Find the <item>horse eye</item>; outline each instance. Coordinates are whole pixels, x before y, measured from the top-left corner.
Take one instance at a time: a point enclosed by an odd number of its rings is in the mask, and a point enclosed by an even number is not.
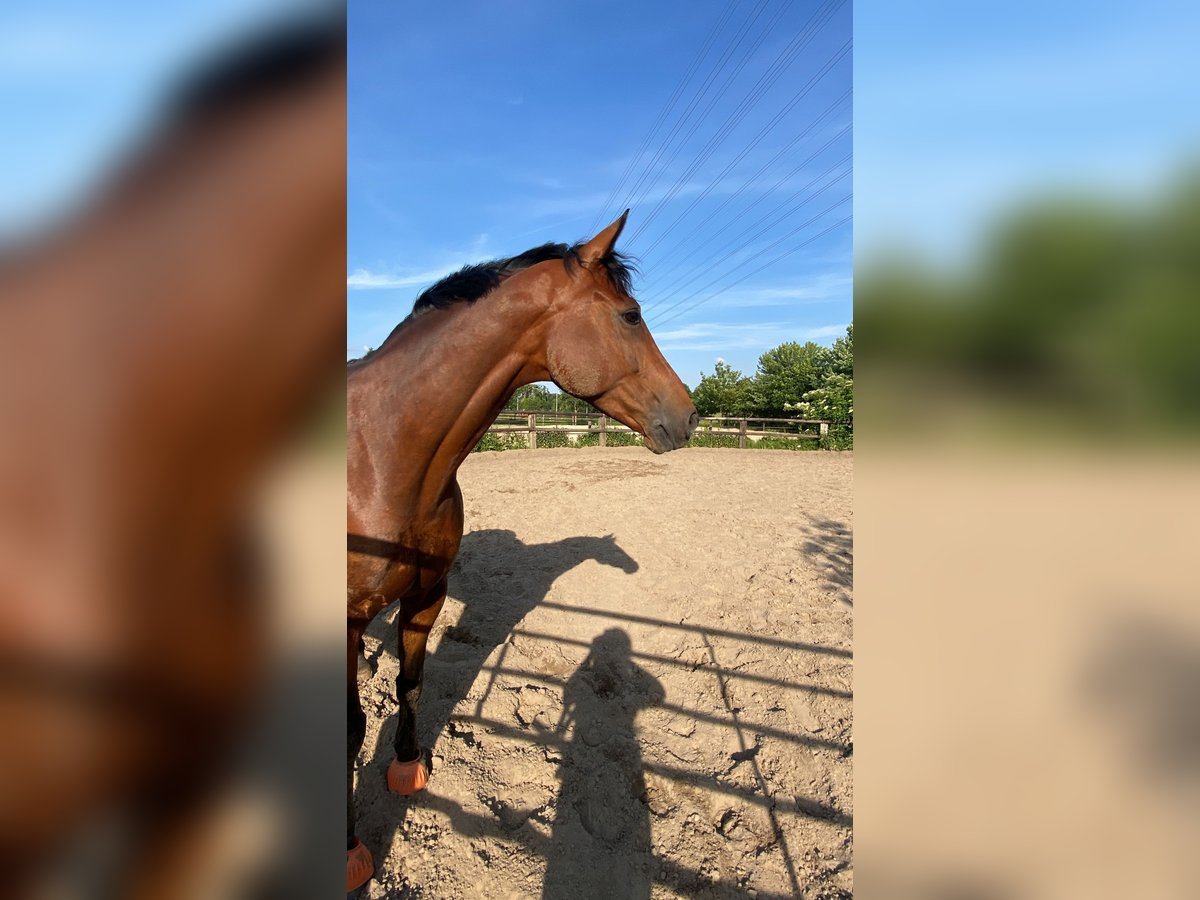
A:
[[[641,321],[640,311],[636,309],[631,309],[622,314],[622,318],[630,325],[638,325]]]

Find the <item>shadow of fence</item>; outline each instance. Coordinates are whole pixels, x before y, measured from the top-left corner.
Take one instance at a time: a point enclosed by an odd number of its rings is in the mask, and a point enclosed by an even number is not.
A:
[[[454,829],[467,837],[489,836],[521,844],[547,861],[543,897],[594,896],[648,897],[653,882],[686,895],[726,896],[707,874],[652,852],[644,778],[649,775],[758,809],[769,821],[772,846],[778,847],[793,897],[806,888],[780,816],[798,816],[848,830],[854,822],[848,812],[800,795],[784,796],[772,789],[757,757],[764,738],[790,748],[843,758],[853,754],[848,740],[802,732],[745,716],[730,688],[736,684],[801,692],[849,706],[852,692],[802,679],[784,679],[723,663],[715,641],[736,642],[783,654],[812,654],[846,665],[852,656],[847,649],[642,615],[579,607],[545,599],[555,579],[588,559],[633,574],[638,564],[611,538],[575,538],[543,544],[524,544],[510,530],[468,533],[451,578],[451,595],[464,605],[457,623],[440,627],[439,641],[430,655],[418,725],[423,746],[432,747],[447,734],[472,745],[475,732],[550,750],[558,760],[559,793],[548,836],[531,827],[506,828],[503,817],[472,812],[452,799],[428,791],[402,802],[389,797],[385,815],[370,815],[377,830],[371,837],[379,849],[389,848],[411,807],[444,812]],[[725,771],[645,757],[646,727],[634,728],[637,710],[652,709],[727,731],[734,747]],[[844,524],[813,520],[810,554],[830,584],[849,586],[850,538]],[[494,690],[504,684],[525,686],[562,697],[559,723],[486,712]],[[720,713],[696,709],[668,697],[654,674],[682,670],[710,679],[711,695],[720,698]],[[696,637],[702,650],[688,659],[637,650],[622,626],[661,629]],[[607,629],[593,641],[520,625],[534,608],[599,620]],[[512,658],[514,642],[576,652],[572,673],[539,671]],[[598,885],[627,884],[625,893],[590,893],[565,874],[598,866],[609,874]],[[364,774],[381,780],[396,723],[386,721]],[[396,633],[389,614],[382,615],[367,633],[381,644],[376,654],[395,653]],[[580,725],[603,737],[589,746]],[[360,808],[370,814],[360,779]],[[596,812],[604,807],[625,810],[619,815]],[[608,814],[622,825],[600,823]],[[790,896],[759,891],[759,897]],[[735,768],[749,776],[728,777]]]

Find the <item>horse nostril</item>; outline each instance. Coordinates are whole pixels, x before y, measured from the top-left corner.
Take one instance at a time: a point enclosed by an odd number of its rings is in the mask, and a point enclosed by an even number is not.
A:
[[[694,408],[688,420],[688,437],[690,438],[698,426],[699,418],[698,413]]]

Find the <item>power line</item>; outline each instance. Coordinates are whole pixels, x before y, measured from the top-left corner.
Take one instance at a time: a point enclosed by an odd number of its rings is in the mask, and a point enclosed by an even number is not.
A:
[[[690,306],[654,323],[655,327],[669,323],[715,298],[731,288],[743,282],[773,265],[791,256],[813,242],[846,224],[852,220],[852,216],[846,216],[823,230],[798,244],[761,266],[722,288],[716,292]]]
[[[699,102],[708,91],[716,77],[726,66],[730,58],[764,10],[768,0],[761,1],[738,32],[682,115],[676,122],[660,147],[641,174],[627,196],[624,204],[626,208],[636,206],[656,184],[661,174],[658,163],[682,127],[687,123]],[[742,59],[733,75],[726,79],[719,91],[702,113],[697,122],[687,134],[666,165],[670,164],[713,106],[729,88],[748,60],[749,51]],[[759,43],[775,24],[786,7],[782,6],[764,30]]]
[[[599,214],[589,229],[588,234],[593,234],[607,221],[606,214],[633,172],[637,164],[667,118],[703,60],[707,55],[718,35],[737,4],[737,0],[730,0],[724,11],[708,34],[700,49],[681,78],[668,100],[660,110],[650,130],[643,139],[638,149],[630,159],[618,182],[610,192],[600,209]]]
[[[831,187],[850,175],[851,170],[848,169],[816,191],[806,195],[808,189],[831,173],[838,167],[851,159],[851,155],[847,154],[799,190],[795,192],[732,239],[733,248],[709,266],[700,270],[656,301],[661,303],[678,293],[688,285],[716,270],[722,264],[746,248],[756,240],[822,194]],[[795,204],[771,222],[767,221],[774,213],[791,202]],[[741,244],[735,243],[764,222],[768,223]]]
[[[642,220],[633,237],[636,242],[658,215],[686,184],[688,180],[711,155],[779,79],[846,0],[827,0],[805,24],[800,31],[776,58],[717,131],[709,137],[692,162],[678,178],[665,196],[661,198],[648,217]],[[765,128],[754,140],[754,145],[789,112],[836,63],[849,52],[851,42],[847,41],[841,50],[822,69]],[[663,169],[669,167],[683,147],[682,142]],[[684,142],[698,129],[701,119],[690,130]],[[713,107],[711,101],[704,114]]]
[[[690,307],[684,306],[687,302],[712,287],[739,268],[756,259],[793,236],[842,204],[852,199],[852,194],[847,194],[833,204],[794,228],[787,233],[740,262],[731,269],[715,278],[702,288],[659,312],[659,314],[671,313],[673,309],[679,311],[662,319],[657,319],[655,325],[672,320],[692,308],[708,301],[701,301]],[[745,279],[744,278],[725,286],[722,291]]]
[[[690,203],[688,207],[641,253],[647,257],[693,209],[708,196],[715,187],[724,179],[725,175],[753,149],[778,122],[773,120],[733,159],[726,166],[710,185]],[[760,175],[789,150],[809,134],[843,102],[852,93],[848,90],[805,128],[796,134],[791,141],[780,150],[765,164],[740,188],[703,222],[708,221],[734,198],[742,193],[750,183]],[[840,134],[848,133],[848,125]],[[806,162],[814,158],[810,156]],[[691,233],[695,233],[695,227]]]
[[[670,268],[655,273],[656,282],[664,280],[744,216],[773,194],[780,186],[800,172],[810,162],[819,156],[833,144],[850,133],[853,126],[846,125],[831,137],[828,141],[780,178],[756,199],[752,201],[733,217],[727,220],[704,240],[690,249],[683,257],[675,259],[674,255],[669,255],[674,261]],[[718,214],[768,168],[773,159],[752,176],[750,180],[699,223],[676,247],[683,247],[691,237]],[[830,172],[831,167],[799,191],[803,191]],[[797,195],[793,194],[783,201],[784,205]],[[779,208],[778,205],[767,213],[768,216]],[[845,159],[837,161],[834,166],[840,165]],[[848,96],[849,92],[842,96]]]

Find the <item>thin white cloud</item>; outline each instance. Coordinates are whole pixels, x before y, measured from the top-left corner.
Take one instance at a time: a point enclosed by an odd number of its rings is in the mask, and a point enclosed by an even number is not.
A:
[[[794,284],[771,287],[734,290],[721,294],[712,301],[713,306],[739,308],[788,306],[844,300],[848,297],[852,286],[852,278],[844,272],[830,272],[811,278],[797,278]]]
[[[764,349],[788,341],[823,341],[838,337],[845,333],[847,324],[832,324],[823,326],[800,328],[781,322],[769,322],[749,324],[710,323],[689,324],[655,333],[656,340],[663,351],[729,351],[741,349]]]
[[[460,269],[461,265],[453,265],[439,269],[407,275],[389,274],[372,272],[364,268],[359,268],[347,276],[347,288],[355,290],[384,289],[417,286],[432,283]]]
[[[436,268],[422,271],[376,272],[363,267],[357,268],[347,276],[347,288],[353,290],[391,289],[429,285],[457,271],[466,265],[478,262],[486,257],[486,247],[491,236],[485,232],[478,235],[472,243],[470,250],[439,254],[449,262]]]

